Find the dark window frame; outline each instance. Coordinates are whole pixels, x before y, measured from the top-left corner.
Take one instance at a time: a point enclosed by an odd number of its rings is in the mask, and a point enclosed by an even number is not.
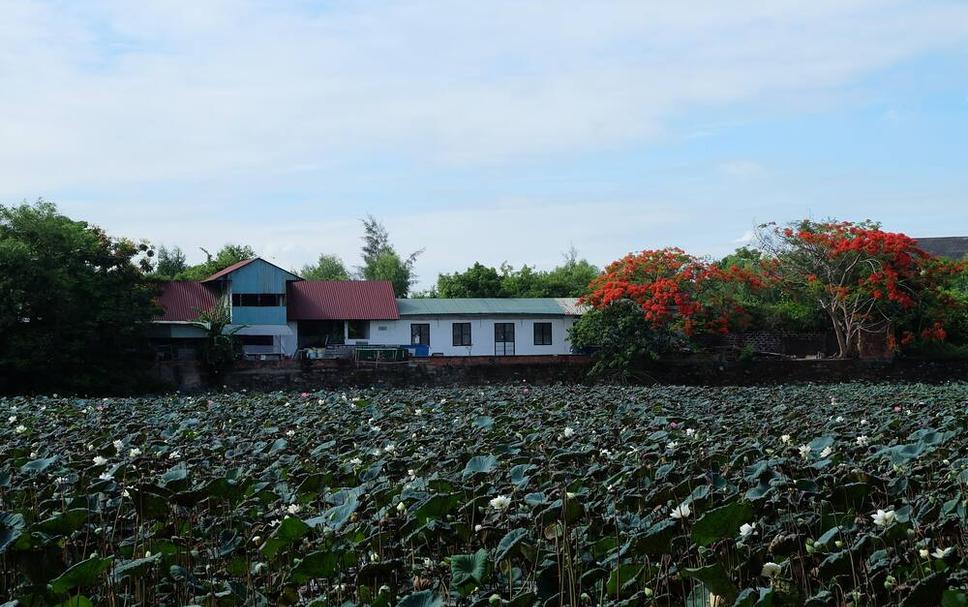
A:
[[[369,321],[365,320],[347,320],[347,328],[346,339],[359,340],[370,340],[370,330]],[[354,332],[355,328],[359,332]]]
[[[274,346],[274,335],[239,335],[240,342],[244,346]]]
[[[411,329],[411,345],[423,345],[430,346],[430,323],[411,323],[410,327]]]
[[[285,294],[258,293],[254,294],[250,293],[232,293],[232,307],[282,307],[286,305]]]
[[[534,322],[533,336],[534,338],[534,345],[539,346],[548,346],[553,345],[553,324],[550,322]]]
[[[472,331],[470,322],[454,322],[452,325],[452,333],[453,341],[452,345],[456,347],[461,347],[472,346]]]
[[[514,322],[494,322],[494,347],[496,356],[506,356],[515,354],[516,342],[516,331]]]

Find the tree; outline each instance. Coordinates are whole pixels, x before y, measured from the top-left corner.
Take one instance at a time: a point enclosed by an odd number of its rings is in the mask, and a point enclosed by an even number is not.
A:
[[[761,279],[754,273],[737,266],[722,268],[694,257],[677,248],[668,248],[633,253],[608,265],[603,272],[591,282],[589,293],[581,300],[597,309],[603,309],[616,302],[628,300],[637,304],[646,320],[656,329],[680,331],[687,336],[700,332],[726,333],[732,328],[745,325],[746,318],[743,308],[736,302],[731,285],[744,284],[758,289]]]
[[[156,312],[156,287],[147,277],[154,252],[149,245],[107,235],[102,229],[61,215],[54,204],[40,200],[33,205],[0,206],[0,386],[22,391],[55,390],[78,392],[109,391],[116,393],[134,389],[145,379],[140,373],[151,361],[144,329]]]
[[[413,276],[411,268],[393,251],[385,251],[377,256],[363,268],[363,278],[367,280],[385,280],[391,282],[396,297],[406,297],[412,284]]]
[[[396,297],[406,297],[410,288],[416,280],[416,275],[413,269],[417,258],[422,254],[423,249],[414,252],[404,259],[397,252],[390,242],[388,231],[372,214],[362,220],[364,229],[362,253],[363,265],[359,269],[359,274],[366,280],[388,280],[392,282]]]
[[[760,226],[759,238],[764,249],[772,254],[776,264],[776,277],[783,288],[799,297],[816,303],[829,319],[838,343],[838,356],[842,358],[858,355],[861,334],[888,331],[906,314],[926,306],[938,297],[943,275],[950,271],[946,264],[939,264],[917,245],[915,240],[903,234],[882,231],[877,223],[869,222],[855,223],[830,220],[819,222],[804,220],[785,227],[768,224]],[[943,339],[943,331],[933,334]]]
[[[255,251],[250,245],[234,244],[230,243],[222,246],[214,256],[203,248],[207,258],[205,262],[191,266],[175,276],[177,280],[203,280],[209,276],[238,262],[256,257]]]
[[[183,251],[177,246],[170,249],[163,245],[158,248],[155,269],[152,275],[157,278],[164,279],[172,279],[187,269],[186,257]]]
[[[438,276],[436,291],[437,296],[443,298],[487,298],[506,297],[501,274],[495,268],[486,266],[477,262],[462,273],[442,274]]]
[[[312,280],[331,280],[336,281],[349,280],[350,276],[341,258],[335,255],[321,254],[315,264],[305,265],[297,274],[305,279]]]
[[[465,271],[439,275],[435,292],[441,297],[578,297],[585,294],[591,281],[599,274],[598,269],[586,260],[578,258],[577,252],[573,247],[565,256],[565,262],[549,271],[539,271],[527,264],[516,270],[511,264],[503,263],[499,270],[477,262]]]

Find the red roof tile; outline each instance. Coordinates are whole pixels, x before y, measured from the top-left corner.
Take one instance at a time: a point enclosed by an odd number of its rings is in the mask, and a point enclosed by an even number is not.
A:
[[[154,319],[160,321],[192,321],[196,319],[201,311],[209,310],[215,305],[217,298],[213,292],[201,283],[193,281],[172,281],[163,283],[161,294],[158,299],[158,303],[164,310],[163,314]]]
[[[383,320],[398,319],[399,315],[392,286],[389,281],[316,281],[306,280],[289,283],[288,312],[288,320]]]
[[[204,279],[202,282],[206,282],[216,280],[240,268],[245,266],[259,258],[252,258],[250,259],[242,260],[219,271]]]

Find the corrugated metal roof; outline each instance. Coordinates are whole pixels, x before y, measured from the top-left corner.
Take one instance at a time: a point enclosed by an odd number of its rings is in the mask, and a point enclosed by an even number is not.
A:
[[[570,298],[450,298],[446,299],[419,298],[415,299],[397,299],[397,306],[401,316],[432,315],[512,315],[571,316],[582,314],[576,299]]]
[[[217,280],[253,262],[259,258],[250,258],[252,259],[243,260],[229,266],[219,271],[204,279],[202,282],[207,282]]]
[[[917,243],[920,248],[932,255],[940,257],[945,257],[954,260],[960,260],[968,256],[968,237],[926,237],[924,238],[916,238]]]
[[[200,312],[209,310],[216,304],[217,296],[213,292],[201,283],[193,281],[171,281],[162,284],[162,291],[157,301],[164,311],[162,315],[154,319],[160,321],[193,321],[198,317]]]
[[[399,315],[392,285],[389,281],[318,281],[306,280],[289,283],[288,320],[385,320],[398,319]]]

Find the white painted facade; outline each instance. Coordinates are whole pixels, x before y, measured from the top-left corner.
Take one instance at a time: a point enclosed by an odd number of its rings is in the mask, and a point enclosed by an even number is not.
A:
[[[395,320],[384,320],[370,321],[370,331],[368,340],[347,340],[348,343],[395,346],[411,346],[412,324],[428,324],[430,337],[429,355],[458,356],[492,356],[496,355],[495,336],[495,323],[512,323],[514,327],[513,355],[572,355],[571,345],[568,339],[568,330],[578,317],[572,316],[549,316],[491,315],[486,316],[472,315],[436,315],[432,316],[408,316]],[[453,327],[454,323],[470,323],[471,346],[454,345]],[[535,344],[535,323],[549,323],[551,327],[551,345]],[[497,354],[509,355],[506,346],[501,346]]]

